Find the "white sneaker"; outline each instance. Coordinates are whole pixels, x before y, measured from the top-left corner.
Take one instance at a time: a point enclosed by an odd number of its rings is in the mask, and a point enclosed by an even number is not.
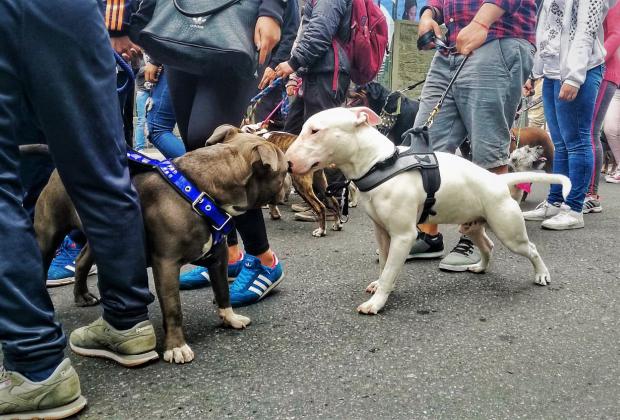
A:
[[[611,183],[616,183],[616,184],[620,183],[620,171],[617,171],[612,174],[606,176],[605,178],[606,182]]]
[[[542,228],[553,230],[563,230],[583,228],[584,226],[583,213],[572,211],[568,206],[562,205],[560,212],[551,218],[545,220],[541,223]]]
[[[560,204],[558,203],[550,204],[545,200],[537,206],[534,210],[528,211],[522,213],[525,220],[534,221],[541,221],[547,219],[556,215],[560,213]]]

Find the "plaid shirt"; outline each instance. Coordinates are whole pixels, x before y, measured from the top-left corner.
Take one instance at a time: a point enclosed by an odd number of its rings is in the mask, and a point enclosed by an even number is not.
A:
[[[481,6],[485,3],[491,3],[505,10],[505,14],[492,25],[488,33],[487,42],[500,38],[516,38],[525,39],[535,46],[536,24],[536,5],[535,0],[429,0],[427,6],[436,9],[435,19],[440,23],[445,23],[448,29],[448,43],[452,46],[456,45],[456,39],[459,32],[472,21]]]

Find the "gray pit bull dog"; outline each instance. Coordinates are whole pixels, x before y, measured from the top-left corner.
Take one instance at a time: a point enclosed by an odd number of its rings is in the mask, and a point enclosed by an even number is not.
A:
[[[192,261],[208,268],[219,315],[225,325],[238,329],[246,327],[250,322],[249,318],[233,313],[230,303],[227,275],[227,249],[225,241],[213,247],[211,231],[207,220],[192,209],[191,204],[183,198],[155,170],[136,174],[131,178],[140,198],[146,235],[147,257],[153,269],[155,284],[163,316],[165,336],[164,345],[164,361],[187,364],[195,355],[185,341],[182,325],[182,313],[179,292],[179,275],[181,266]],[[210,195],[221,208],[233,216],[274,201],[281,192],[287,169],[283,153],[273,145],[254,135],[238,133],[238,129],[218,129],[208,141],[211,146],[193,151],[173,160],[178,169],[200,189]],[[81,227],[81,222],[57,172],[54,172],[36,204],[35,231],[42,253],[46,272],[61,240],[70,230]],[[96,305],[98,299],[89,292],[86,279],[94,258],[87,244],[76,260],[75,302],[80,306]]]

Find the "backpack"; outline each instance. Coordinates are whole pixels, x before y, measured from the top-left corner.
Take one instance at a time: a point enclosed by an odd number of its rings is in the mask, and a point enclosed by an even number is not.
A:
[[[379,5],[371,0],[352,0],[352,8],[349,41],[342,44],[350,63],[350,76],[352,81],[357,84],[365,84],[373,80],[380,71],[388,46],[388,27],[386,19]]]

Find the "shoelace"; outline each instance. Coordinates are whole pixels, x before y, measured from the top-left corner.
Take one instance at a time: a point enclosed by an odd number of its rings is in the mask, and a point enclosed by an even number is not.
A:
[[[59,248],[54,259],[58,260],[55,262],[60,265],[64,265],[73,263],[78,254],[77,249],[73,252],[65,242],[59,247]]]
[[[253,281],[256,276],[256,272],[261,269],[260,263],[253,263],[249,268],[247,264],[242,268],[236,280],[231,287],[231,291],[239,292],[240,291],[244,291],[247,287]]]
[[[474,247],[473,242],[472,242],[468,239],[461,239],[457,245],[455,247],[452,252],[461,254],[466,256],[472,254],[474,249]]]
[[[4,366],[0,366],[0,384],[8,380],[9,380],[8,374]]]

